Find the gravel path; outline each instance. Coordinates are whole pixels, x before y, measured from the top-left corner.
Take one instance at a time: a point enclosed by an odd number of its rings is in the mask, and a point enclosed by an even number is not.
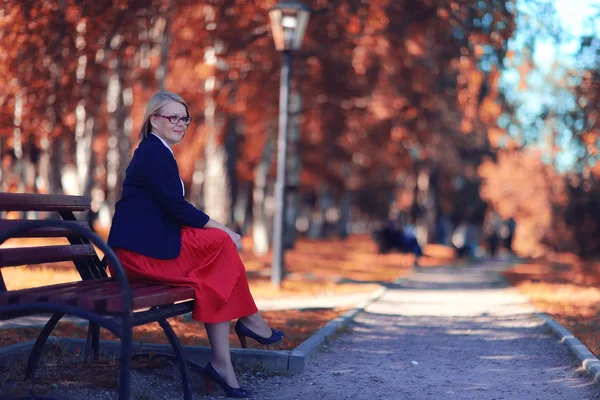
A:
[[[501,264],[490,263],[473,267],[427,268],[390,287],[386,294],[357,317],[350,327],[315,352],[304,373],[296,375],[271,375],[249,370],[240,377],[242,384],[254,393],[254,400],[280,399],[284,400],[399,399],[571,400],[600,399],[599,388],[588,375],[581,370],[578,363],[565,346],[546,330],[525,298],[498,277],[497,271],[505,267]],[[181,399],[179,375],[175,367],[160,367],[152,371],[132,371],[132,399]],[[115,390],[84,389],[58,390],[58,394],[74,399],[115,399]],[[203,380],[199,374],[193,372],[195,399],[206,398]],[[225,395],[219,388],[217,395]]]
[[[600,399],[600,393],[590,377],[580,371],[576,361],[567,348],[544,328],[525,298],[512,288],[507,288],[494,272],[502,266],[492,264],[485,266],[447,269],[442,268],[426,269],[401,283],[401,287],[393,288],[356,318],[349,332],[338,336],[319,351],[304,374],[291,377],[275,377],[252,384],[258,399],[446,399],[567,400]]]

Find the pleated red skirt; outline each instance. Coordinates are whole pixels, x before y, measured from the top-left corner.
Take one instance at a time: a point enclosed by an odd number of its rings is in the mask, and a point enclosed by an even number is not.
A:
[[[115,253],[122,264],[129,279],[134,282],[160,283],[175,286],[192,286],[195,292],[195,305],[192,314],[193,319],[201,322],[214,323],[227,321],[249,315],[258,311],[249,289],[245,268],[240,258],[235,245],[227,233],[219,229],[199,229],[184,227],[182,231],[182,245],[180,255],[176,258],[167,260],[157,259],[119,248],[115,249]]]

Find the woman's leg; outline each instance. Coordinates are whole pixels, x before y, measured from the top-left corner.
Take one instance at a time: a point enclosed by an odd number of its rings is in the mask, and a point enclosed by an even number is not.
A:
[[[231,360],[229,336],[230,330],[230,321],[215,323],[205,323],[205,327],[211,347],[212,358],[211,363],[213,367],[219,374],[231,387],[236,388],[240,387],[237,381]]]
[[[272,332],[270,327],[262,317],[259,312],[257,312],[250,315],[240,318],[243,324],[253,332],[258,335],[267,338],[271,336]]]

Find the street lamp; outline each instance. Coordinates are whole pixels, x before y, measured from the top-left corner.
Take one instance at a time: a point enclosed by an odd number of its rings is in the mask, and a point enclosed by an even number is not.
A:
[[[273,37],[276,49],[282,52],[282,60],[280,84],[279,118],[277,154],[277,172],[275,188],[275,205],[273,240],[273,254],[271,280],[273,285],[281,286],[284,273],[283,225],[284,219],[286,150],[287,144],[287,134],[290,78],[292,61],[292,51],[300,48],[310,15],[310,10],[302,2],[291,0],[283,0],[269,11]]]

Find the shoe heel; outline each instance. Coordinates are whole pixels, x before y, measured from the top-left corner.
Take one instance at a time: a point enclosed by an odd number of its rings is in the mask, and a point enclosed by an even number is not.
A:
[[[213,383],[212,379],[207,376],[205,376],[205,380],[207,395],[209,396],[212,394],[213,390]]]
[[[243,348],[247,348],[247,343],[246,336],[240,335],[238,333],[238,338],[242,347]]]

